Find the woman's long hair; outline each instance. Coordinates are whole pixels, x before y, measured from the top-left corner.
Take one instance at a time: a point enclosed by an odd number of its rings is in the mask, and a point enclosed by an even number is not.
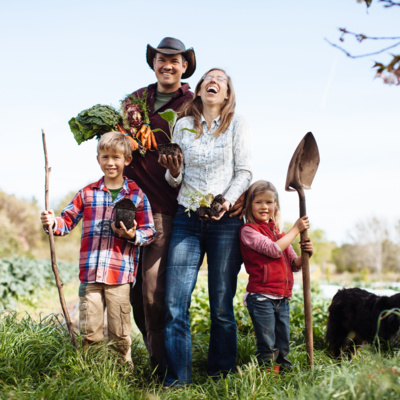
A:
[[[275,200],[275,215],[272,217],[278,232],[282,232],[281,212],[280,207],[279,196],[277,190],[273,184],[264,180],[260,180],[255,182],[250,186],[246,192],[245,203],[245,215],[246,221],[252,223],[256,223],[253,216],[252,211],[252,203],[256,195],[270,191],[274,194]]]
[[[197,139],[204,133],[201,124],[201,117],[203,110],[203,105],[200,95],[199,97],[200,88],[204,80],[203,77],[207,75],[212,71],[222,71],[227,77],[228,97],[221,106],[220,114],[221,118],[221,123],[218,128],[214,133],[214,137],[218,137],[222,133],[226,131],[232,120],[234,115],[236,103],[235,94],[231,78],[226,73],[222,68],[213,68],[206,72],[196,86],[193,99],[189,101],[184,105],[179,113],[179,118],[187,116],[193,117],[194,121],[194,125],[193,127],[197,132],[195,139]]]

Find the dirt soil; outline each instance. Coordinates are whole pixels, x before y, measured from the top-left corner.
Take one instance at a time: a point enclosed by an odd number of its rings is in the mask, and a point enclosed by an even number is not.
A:
[[[163,155],[167,156],[169,155],[173,156],[177,156],[180,154],[182,154],[182,150],[180,146],[178,144],[174,143],[169,143],[165,144],[160,144],[158,147],[159,154],[160,156]]]
[[[222,205],[225,201],[225,198],[220,194],[215,197],[212,202],[209,208],[204,206],[200,207],[196,210],[196,213],[202,221],[212,217],[217,217],[222,210]]]
[[[123,199],[116,204],[114,217],[116,229],[121,227],[120,222],[123,222],[124,226],[129,230],[134,226],[134,221],[136,214],[136,207],[131,200],[127,199]]]

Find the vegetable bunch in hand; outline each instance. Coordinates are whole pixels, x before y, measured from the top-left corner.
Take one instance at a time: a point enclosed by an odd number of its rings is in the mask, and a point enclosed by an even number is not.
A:
[[[88,109],[81,111],[77,116],[70,119],[68,123],[77,143],[80,144],[95,137],[98,139],[105,133],[118,130],[119,131],[130,139],[132,147],[132,150],[137,150],[139,146],[138,142],[132,134],[123,127],[124,119],[122,114],[111,106],[98,104]]]
[[[122,124],[122,117],[119,112],[110,106],[98,104],[79,113],[76,117],[72,118],[68,121],[70,128],[74,135],[74,137],[78,144],[93,138],[94,137],[100,138],[102,134],[112,131],[116,129],[117,124]]]
[[[145,150],[157,149],[158,147],[154,134],[150,127],[149,110],[147,102],[147,90],[143,92],[141,97],[132,94],[127,96],[122,102],[121,107],[124,114],[124,121],[130,132],[141,144]]]

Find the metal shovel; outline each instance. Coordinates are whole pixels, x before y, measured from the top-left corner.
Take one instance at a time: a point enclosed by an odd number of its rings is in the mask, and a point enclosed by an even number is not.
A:
[[[310,189],[320,161],[319,153],[316,141],[312,133],[308,132],[301,141],[295,151],[289,164],[285,188],[286,191],[297,191],[299,196],[300,206],[300,217],[306,216],[306,205],[304,189]],[[312,318],[311,295],[310,279],[309,260],[309,254],[302,251],[302,267],[303,289],[305,320],[306,347],[309,365],[312,369],[314,365],[313,352],[313,331]],[[301,241],[308,239],[307,230],[301,233]]]

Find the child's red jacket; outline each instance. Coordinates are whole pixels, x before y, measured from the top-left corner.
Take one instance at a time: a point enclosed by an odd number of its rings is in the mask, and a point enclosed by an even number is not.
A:
[[[250,227],[265,236],[274,243],[285,234],[277,232],[274,224],[271,219],[269,222],[249,223],[245,224],[241,229],[240,234],[241,238],[240,243],[242,256],[246,270],[249,275],[249,282],[247,286],[247,291],[253,293],[270,294],[289,298],[292,294],[293,282],[293,270],[298,270],[294,263],[294,259],[298,257],[290,245],[283,251],[278,258],[272,257],[266,254],[261,253],[244,244],[242,240],[242,231],[244,227]]]

